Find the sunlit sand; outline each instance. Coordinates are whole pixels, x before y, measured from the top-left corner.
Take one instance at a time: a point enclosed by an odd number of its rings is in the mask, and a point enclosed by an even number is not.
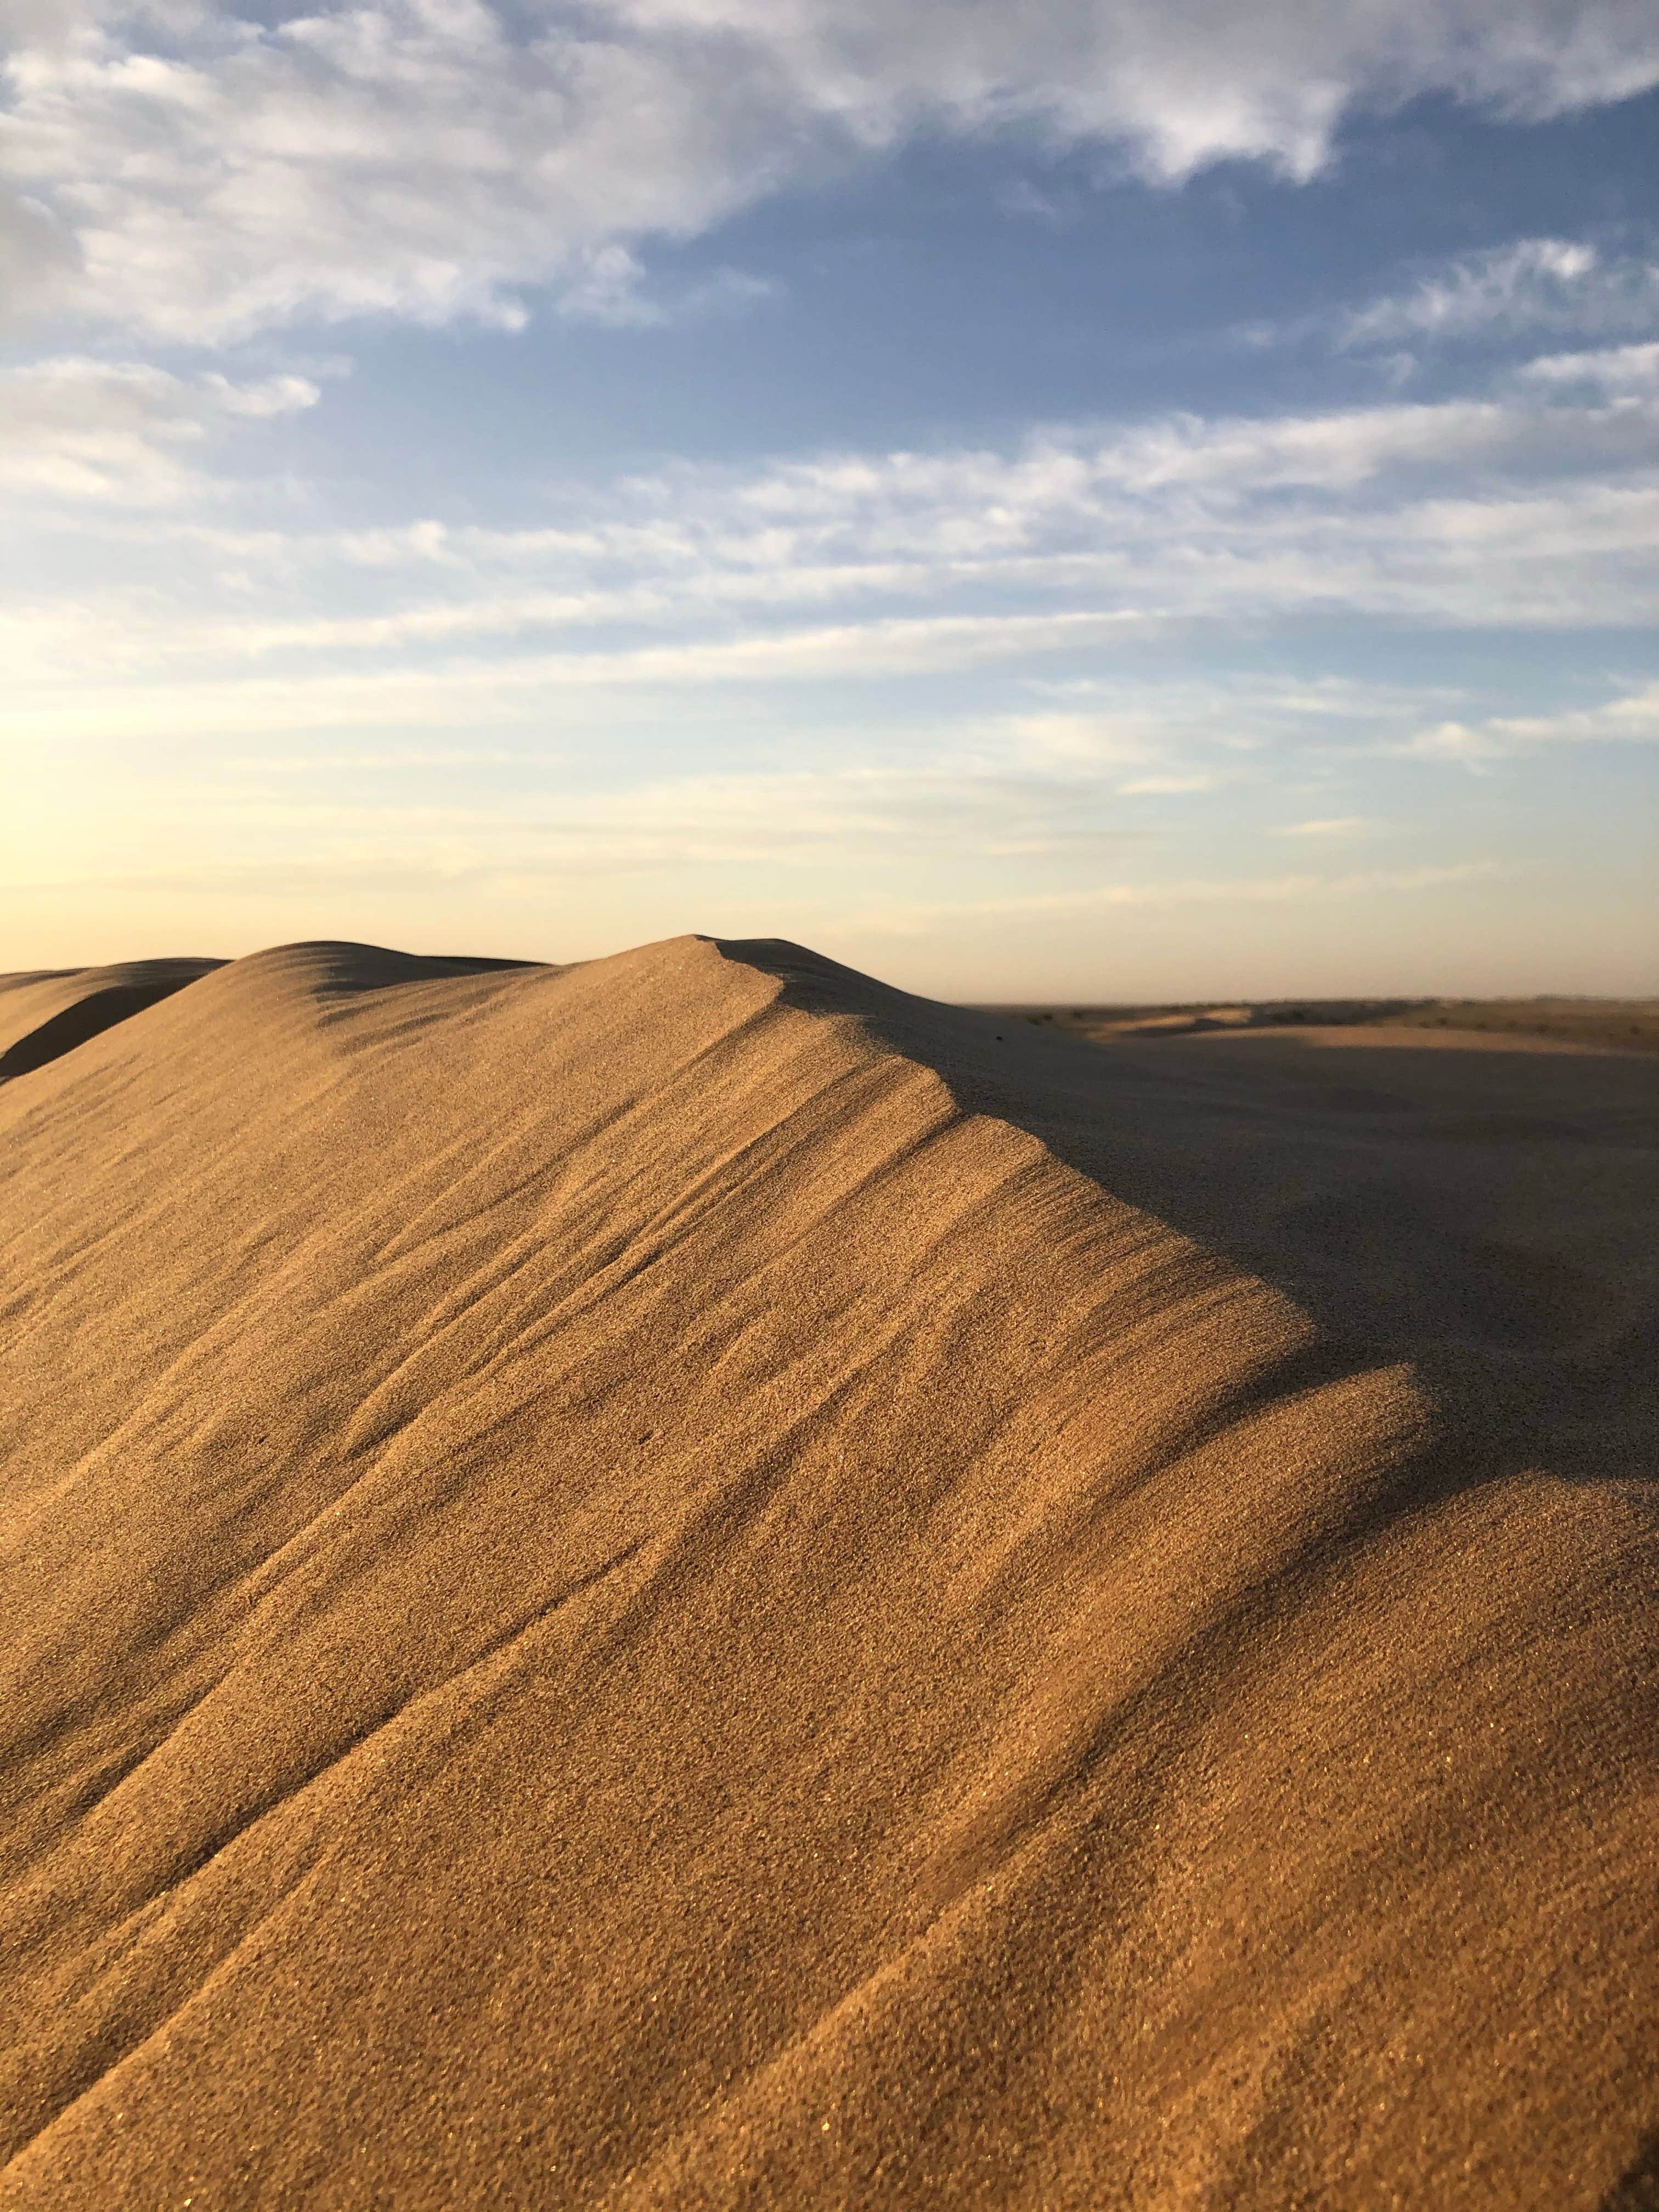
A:
[[[563,970],[303,945],[232,962],[24,980],[0,994],[5,1318],[3,1887],[4,2207],[493,2206],[1598,2207],[1638,2168],[1659,2045],[1653,1696],[1659,1637],[1651,1384],[1659,1060],[1437,1034],[1212,1032],[1090,1045],[1020,1020],[911,1000],[790,945],[684,938]],[[100,1024],[76,1005],[146,981],[179,985]]]

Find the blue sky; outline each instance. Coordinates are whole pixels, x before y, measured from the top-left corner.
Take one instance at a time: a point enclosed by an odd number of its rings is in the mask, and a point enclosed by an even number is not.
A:
[[[578,958],[681,930],[793,935],[900,982],[947,995],[1141,997],[1332,991],[1655,991],[1655,745],[1659,730],[1659,16],[1626,0],[1405,0],[936,6],[903,0],[526,0],[301,9],[10,0],[0,146],[0,477],[5,763],[0,964],[19,967],[346,934],[410,945]]]

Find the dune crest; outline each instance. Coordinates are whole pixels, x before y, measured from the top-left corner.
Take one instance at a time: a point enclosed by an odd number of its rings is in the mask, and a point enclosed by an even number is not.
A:
[[[1111,1055],[894,994],[797,947],[684,939],[561,970],[301,945],[218,966],[0,1088],[8,1360],[0,1544],[3,2206],[1548,2206],[1638,2203],[1659,2110],[1659,1937],[1652,1906],[1659,1551],[1644,1419],[1596,1383],[1645,1314],[1559,1285],[1493,1338],[1445,1267],[1424,1287],[1444,1374],[1419,1357],[1411,1301],[1350,1304],[1339,1234],[1272,1272],[1273,1228],[1323,1193],[1306,1166],[1249,1167],[1231,1244],[1227,1163],[1246,1126],[1209,1059]]]

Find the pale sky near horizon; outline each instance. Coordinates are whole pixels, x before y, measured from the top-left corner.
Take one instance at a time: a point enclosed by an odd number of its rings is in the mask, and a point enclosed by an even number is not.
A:
[[[303,9],[279,0],[0,0],[0,476],[9,526],[0,537],[0,969],[30,968],[343,935],[423,950],[580,958],[683,931],[793,936],[894,981],[945,996],[1121,999],[1334,992],[1659,992],[1659,9],[1644,0],[398,0]]]

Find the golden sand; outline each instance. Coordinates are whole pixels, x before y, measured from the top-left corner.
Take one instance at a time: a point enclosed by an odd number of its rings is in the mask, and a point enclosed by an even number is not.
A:
[[[221,966],[0,1085],[3,1353],[0,1726],[0,2204],[9,2211],[643,2207],[1578,2208],[1648,2203],[1659,2085],[1653,1333],[1659,1063],[1593,1055],[1341,1050],[1218,1036],[1098,1048],[892,993],[791,946],[684,939],[564,970],[426,961],[347,945],[294,946]],[[46,978],[0,994],[9,1050],[98,987]]]

